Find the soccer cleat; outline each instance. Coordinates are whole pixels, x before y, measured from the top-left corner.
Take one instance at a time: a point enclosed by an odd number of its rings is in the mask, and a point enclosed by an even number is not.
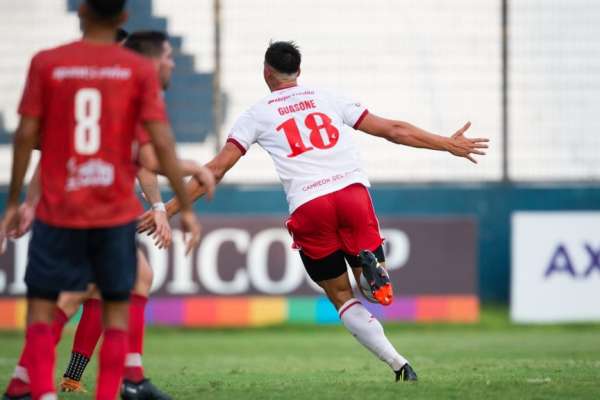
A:
[[[140,383],[136,383],[126,380],[123,381],[121,388],[121,400],[172,400],[172,398],[166,394],[162,392],[147,379],[143,379]]]
[[[10,396],[6,393],[5,393],[2,398],[2,400],[32,400],[31,394],[29,394],[29,393],[17,396]]]
[[[363,250],[358,255],[362,268],[362,272],[368,283],[371,289],[372,295],[377,302],[383,305],[390,305],[393,300],[393,290],[390,279],[386,270],[378,261],[374,254],[367,250]]]
[[[68,392],[87,393],[87,391],[81,382],[67,377],[63,377],[61,380],[60,386],[60,390],[63,392]]]
[[[406,363],[400,370],[396,371],[395,372],[396,378],[395,376],[395,381],[397,382],[401,380],[404,381],[415,381],[419,380],[416,373],[408,363]]]

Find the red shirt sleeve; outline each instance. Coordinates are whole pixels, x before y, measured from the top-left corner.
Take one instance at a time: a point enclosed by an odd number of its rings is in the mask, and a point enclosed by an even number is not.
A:
[[[22,96],[18,111],[20,115],[34,117],[42,117],[43,112],[42,91],[42,72],[39,54],[32,58],[30,65],[26,83]]]
[[[166,108],[161,89],[159,83],[157,71],[149,61],[145,61],[141,70],[141,92],[141,100],[140,121],[144,122],[149,121],[158,121],[167,122]]]
[[[140,147],[150,142],[151,141],[150,137],[148,133],[145,129],[142,124],[138,124],[136,128],[136,131],[135,136],[138,143]]]

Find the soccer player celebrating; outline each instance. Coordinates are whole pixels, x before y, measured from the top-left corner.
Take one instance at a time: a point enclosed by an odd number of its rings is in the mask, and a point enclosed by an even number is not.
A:
[[[385,336],[382,326],[353,295],[346,267],[347,260],[358,283],[362,271],[368,279],[372,290],[384,305],[390,301],[390,293],[381,292],[381,288],[389,288],[389,281],[383,267],[384,257],[378,223],[367,188],[369,181],[359,161],[358,150],[345,126],[382,138],[393,143],[434,150],[446,151],[474,162],[473,154],[483,155],[487,139],[469,139],[464,136],[470,122],[450,137],[435,135],[405,122],[385,119],[368,112],[366,108],[356,101],[348,100],[319,89],[299,86],[297,80],[300,73],[301,54],[294,42],[274,42],[268,48],[265,55],[263,75],[271,93],[259,101],[240,116],[231,130],[226,144],[217,156],[206,165],[213,170],[218,182],[234,166],[252,144],[257,143],[270,154],[285,191],[291,216],[286,223],[309,276],[322,288],[337,310],[344,325],[359,342],[386,363],[396,373],[396,380],[417,380],[417,376],[406,359],[399,354]],[[188,182],[187,190],[194,199],[205,193],[203,187],[195,180]],[[175,198],[167,203],[167,211],[171,216],[179,210],[179,204]],[[152,231],[152,219],[148,215],[140,222],[139,229]]]
[[[135,127],[141,121],[149,133],[159,162],[183,207],[182,222],[184,231],[189,232],[188,251],[199,242],[200,229],[183,185],[156,73],[151,63],[114,43],[117,28],[126,20],[125,0],[86,0],[79,9],[84,35],[82,40],[38,53],[32,60],[19,111],[21,118],[14,138],[13,165],[7,206],[2,228],[3,232],[16,231],[19,225],[18,199],[33,148],[38,144],[42,152],[40,174],[41,194],[30,244],[26,277],[28,304],[25,353],[29,354],[28,371],[33,399],[57,399],[53,381],[55,356],[52,323],[59,294],[64,291],[83,291],[92,279],[97,285],[103,297],[104,340],[101,347],[96,399],[112,400],[116,397],[123,372],[127,345],[128,301],[135,278],[136,253],[135,242],[135,220],[141,209],[133,189],[136,167],[131,156]]]

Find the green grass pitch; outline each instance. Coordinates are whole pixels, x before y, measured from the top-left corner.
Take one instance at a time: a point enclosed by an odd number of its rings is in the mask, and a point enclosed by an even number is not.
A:
[[[421,380],[416,384],[394,383],[391,371],[362,347],[340,326],[288,326],[249,330],[202,330],[149,328],[146,339],[144,362],[148,376],[177,399],[362,399],[600,399],[600,325],[549,326],[510,326],[505,310],[485,309],[480,324],[472,326],[403,324],[386,326],[388,336],[402,354],[411,360]],[[22,333],[0,333],[0,373],[4,385],[11,373],[21,347]],[[58,350],[58,371],[63,371],[68,359],[72,333],[68,330]],[[94,360],[83,379],[88,388],[93,386],[96,364]],[[91,399],[92,395],[62,394],[64,399]]]

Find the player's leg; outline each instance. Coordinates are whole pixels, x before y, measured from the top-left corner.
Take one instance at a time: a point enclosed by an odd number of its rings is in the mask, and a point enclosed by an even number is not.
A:
[[[65,292],[60,294],[55,311],[55,316],[52,322],[52,328],[55,345],[59,342],[62,335],[62,331],[67,321],[74,315],[82,300],[87,294],[83,292]],[[30,381],[26,366],[29,354],[23,349],[18,363],[5,392],[5,399],[26,398],[30,392]]]
[[[100,294],[95,285],[91,284],[86,292],[84,297],[77,298],[69,292],[68,296],[61,295],[59,299],[59,307],[69,313],[75,313],[83,302],[83,311],[79,322],[76,329],[69,363],[63,375],[60,386],[61,391],[68,392],[87,392],[81,383],[81,378],[88,364],[103,330],[102,317],[102,306],[100,298]]]
[[[130,303],[129,336],[129,346],[125,364],[125,370],[123,384],[121,390],[121,396],[123,400],[134,400],[138,399],[157,400],[170,400],[171,398],[152,384],[150,380],[145,377],[142,363],[143,343],[145,328],[145,309],[151,289],[153,278],[153,271],[144,253],[138,249],[137,254],[138,259],[137,270],[137,279],[131,296]]]
[[[89,254],[91,258],[95,281],[103,299],[103,310],[104,338],[101,345],[99,361],[99,368],[96,389],[96,400],[113,400],[117,396],[123,372],[128,343],[129,300],[136,276],[136,267],[137,263],[135,237],[135,221],[116,227],[91,230]]]
[[[24,353],[28,355],[26,365],[30,381],[31,396],[35,399],[41,398],[49,400],[57,399],[56,392],[53,380],[55,359],[54,338],[52,330],[52,324],[56,308],[56,300],[58,296],[58,292],[48,292],[43,289],[30,290],[28,287],[27,314],[27,323]]]
[[[31,346],[26,346],[25,342],[18,362],[15,368],[12,376],[8,384],[3,397],[3,400],[23,399],[23,400],[31,398],[31,393],[30,378],[27,367],[31,361]]]
[[[56,303],[59,293],[64,290],[79,290],[85,287],[84,283],[89,280],[89,265],[85,264],[84,252],[80,249],[85,248],[87,238],[85,232],[49,226],[39,221],[33,223],[32,236],[29,247],[28,262],[25,278],[28,290],[28,320],[25,346],[21,360],[28,371],[25,375],[29,378],[33,398],[48,394],[50,398],[55,398],[53,375],[55,356],[54,346],[67,318],[63,315],[57,314]]]
[[[334,199],[340,222],[339,236],[346,260],[352,268],[356,281],[360,282],[360,272],[369,269],[369,274],[374,275],[378,267],[377,258],[381,263],[385,262],[382,245],[382,240],[379,230],[379,226],[368,191],[364,186],[356,184],[334,194]],[[406,359],[400,355],[386,337],[382,326],[378,320],[367,311],[359,300],[353,299],[344,304],[338,311],[344,324],[363,345],[368,348],[393,369],[396,375],[396,380],[417,380],[416,374]],[[363,250],[367,252],[372,262],[365,266],[365,257],[358,256]],[[391,285],[386,296],[386,300],[391,300]],[[386,305],[390,302],[381,302]]]
[[[153,273],[151,268],[144,254],[138,249],[137,255],[138,259],[137,273],[137,277],[130,301],[129,340],[129,346],[125,366],[125,370],[124,379],[129,382],[138,383],[144,379],[144,375],[142,362],[144,327],[144,318],[145,308],[152,283]]]
[[[322,288],[338,312],[340,318],[346,328],[360,343],[388,365],[398,375],[403,374],[403,367],[407,365],[407,360],[398,353],[386,337],[382,326],[379,322],[363,305],[354,295],[349,279],[344,254],[340,251],[321,259],[312,259],[302,251],[301,256],[309,276]]]

